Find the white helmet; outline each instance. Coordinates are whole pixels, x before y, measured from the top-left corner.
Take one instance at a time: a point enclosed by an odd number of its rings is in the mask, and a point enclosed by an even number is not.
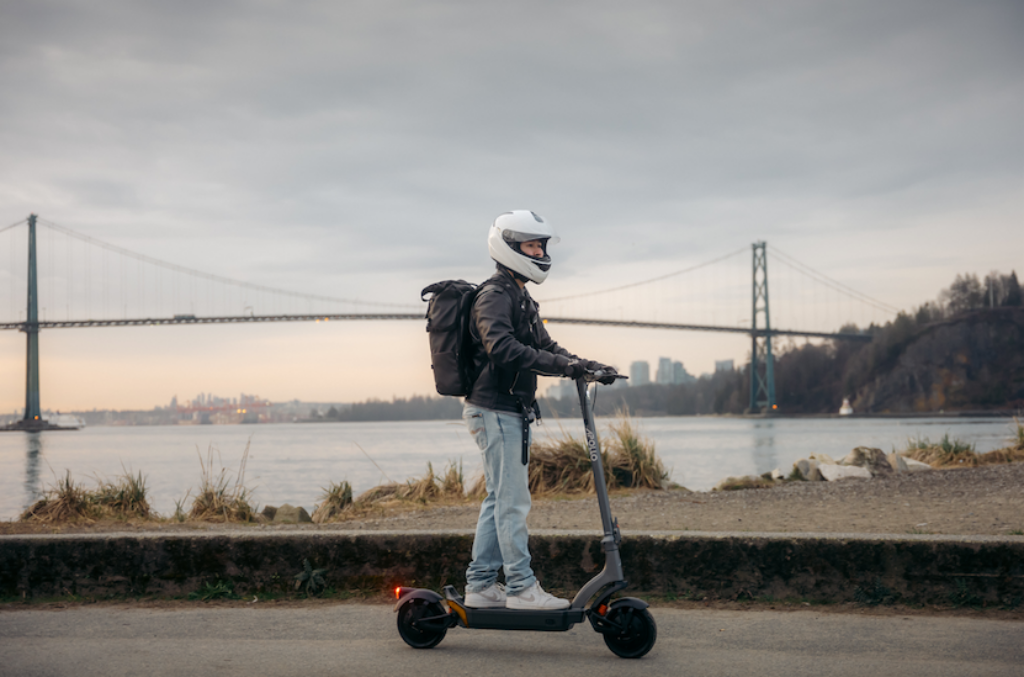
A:
[[[488,238],[489,255],[497,262],[522,278],[541,284],[546,278],[551,265],[551,259],[547,252],[548,243],[557,243],[560,239],[548,223],[532,211],[526,210],[516,210],[498,215],[491,227]],[[544,253],[539,259],[523,254],[520,248],[521,243],[540,239]]]

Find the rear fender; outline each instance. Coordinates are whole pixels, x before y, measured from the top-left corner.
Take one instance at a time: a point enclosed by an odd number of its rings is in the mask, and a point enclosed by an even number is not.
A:
[[[400,609],[402,605],[411,600],[416,599],[421,599],[430,602],[435,602],[439,603],[444,599],[437,592],[428,589],[406,588],[399,588],[399,599],[394,606],[392,611],[396,612]]]
[[[644,609],[649,608],[649,604],[646,602],[637,598],[629,597],[625,597],[616,600],[609,605],[609,608],[613,608],[625,606],[640,609]]]
[[[610,621],[607,617],[612,609],[625,608],[629,608],[641,610],[649,608],[649,604],[642,600],[631,597],[626,597],[615,600],[608,605],[604,615],[598,613],[596,609],[590,610],[588,617],[595,631],[607,634],[617,634],[622,630],[621,626]]]

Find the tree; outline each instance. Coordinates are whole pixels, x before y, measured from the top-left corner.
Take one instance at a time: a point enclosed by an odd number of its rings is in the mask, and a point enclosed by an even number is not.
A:
[[[954,314],[983,307],[984,303],[984,290],[976,274],[968,273],[962,275],[958,274],[954,281],[947,290],[943,291],[942,295],[950,312]]]
[[[1008,277],[1004,278],[1005,286],[1005,295],[1001,305],[1006,306],[1019,306],[1024,305],[1024,300],[1022,300],[1022,290],[1014,270]]]

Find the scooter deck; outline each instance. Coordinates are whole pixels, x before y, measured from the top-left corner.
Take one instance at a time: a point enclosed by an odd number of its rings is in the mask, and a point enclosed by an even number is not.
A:
[[[555,610],[523,610],[503,608],[475,608],[466,606],[463,598],[450,584],[444,590],[447,603],[457,616],[461,624],[468,628],[537,631],[566,631],[572,628],[574,624],[582,622],[585,618],[586,611],[581,608],[570,608]]]
[[[566,631],[572,628],[574,624],[582,622],[585,618],[585,609],[537,610],[521,610],[500,608],[486,609],[478,609],[463,607],[467,627],[477,629],[490,629],[536,631]]]

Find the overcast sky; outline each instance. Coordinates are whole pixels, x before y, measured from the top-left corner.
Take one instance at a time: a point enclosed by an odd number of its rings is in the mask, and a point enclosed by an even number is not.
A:
[[[562,235],[550,280],[533,293],[542,299],[633,281],[693,265],[761,240],[879,300],[906,309],[931,299],[960,272],[1024,271],[1024,7],[1020,1],[530,2],[7,2],[0,3],[0,228],[35,211],[43,218],[128,249],[220,275],[301,291],[396,303],[417,303],[420,287],[451,276],[479,281],[491,273],[485,242],[488,225],[503,210],[528,207],[548,218]],[[201,392],[337,401],[432,392],[422,325],[377,325],[54,330],[42,334],[44,408],[144,408]],[[632,359],[680,358],[695,373],[711,370],[714,358],[744,359],[749,338],[552,327],[557,340],[581,354],[627,366]],[[24,334],[0,334],[0,412],[23,406]]]

